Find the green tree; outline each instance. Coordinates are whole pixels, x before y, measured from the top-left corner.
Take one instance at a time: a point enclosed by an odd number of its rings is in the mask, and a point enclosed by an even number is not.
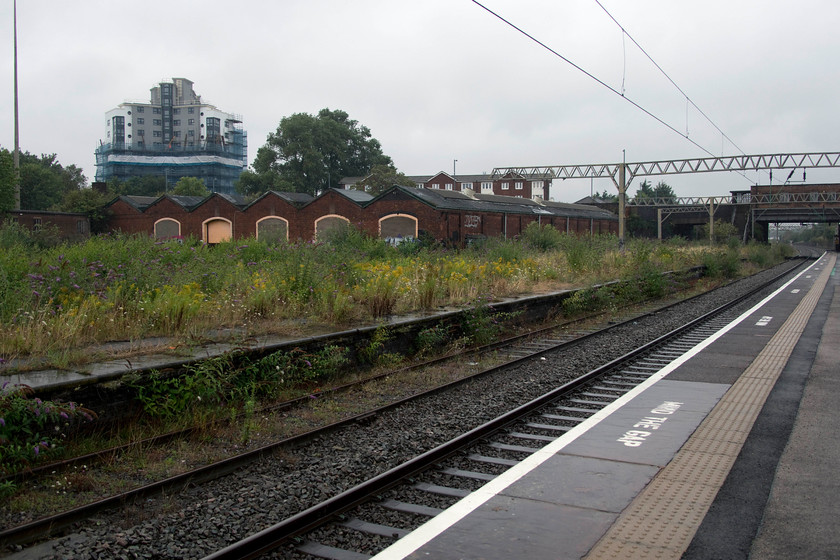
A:
[[[607,202],[618,202],[618,196],[617,192],[612,192],[604,188],[604,191],[600,193],[595,193],[595,197],[599,198]]]
[[[36,156],[23,151],[20,155],[20,188],[21,208],[31,210],[47,210],[57,208],[66,194],[83,188],[87,185],[87,181],[80,168],[73,165],[64,167],[59,163],[56,154]],[[4,154],[2,166],[7,167],[6,158]],[[12,166],[11,174],[13,180],[14,174]],[[4,191],[5,187],[0,187],[0,191]],[[6,170],[0,174],[5,175]]]
[[[646,198],[676,198],[676,194],[668,184],[663,181],[657,183],[656,187],[652,187],[650,181],[644,180],[639,186],[634,198],[635,202]]]
[[[270,134],[265,145],[259,149],[252,167],[255,174],[261,176],[260,183],[264,188],[268,182],[278,181],[278,187],[293,185],[295,191],[314,194],[337,183],[340,177],[366,175],[374,165],[392,165],[391,158],[383,154],[380,143],[372,136],[368,128],[351,119],[345,111],[324,108],[316,115],[297,113],[282,119],[276,131]],[[246,176],[245,186],[251,188],[254,184],[253,178]]]
[[[161,196],[166,190],[166,180],[164,176],[136,176],[124,181],[116,177],[109,180],[107,184],[108,190],[116,195],[151,196]]]
[[[13,154],[8,150],[0,147],[0,212],[8,211],[14,209],[15,199],[14,201],[15,189],[15,175],[13,158]]]
[[[89,188],[85,188],[79,190],[67,192],[59,208],[63,212],[83,213],[87,215],[89,219],[92,233],[105,233],[107,229],[108,212],[105,209],[105,204],[109,202],[112,197],[108,194]]]
[[[211,193],[202,179],[195,177],[182,177],[177,182],[171,192],[172,195],[193,196],[198,196],[205,197]]]
[[[235,184],[235,188],[238,193],[247,196],[256,196],[273,190],[276,191],[295,192],[295,188],[293,184],[282,178],[279,173],[270,168],[267,172],[260,174],[250,169],[242,172]]]
[[[353,189],[362,190],[371,194],[376,195],[395,185],[408,186],[415,186],[415,182],[408,178],[404,173],[400,172],[392,165],[379,164],[372,167],[368,175],[352,186]]]

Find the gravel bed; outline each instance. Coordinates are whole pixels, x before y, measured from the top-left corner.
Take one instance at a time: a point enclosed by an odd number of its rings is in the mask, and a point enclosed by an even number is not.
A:
[[[148,500],[145,504],[98,517],[77,530],[75,534],[55,540],[42,555],[32,554],[26,557],[71,559],[200,558],[395,466],[615,358],[721,304],[793,264],[786,263],[650,318],[641,319],[568,351],[528,361],[498,375],[485,377],[450,391],[408,403],[365,424],[356,424],[281,457],[266,459],[236,473],[163,499]],[[277,557],[298,558],[287,549],[277,553]],[[332,537],[337,540],[352,539],[349,531]],[[730,314],[735,317],[751,304],[744,304]],[[446,476],[435,475],[431,477],[444,485]]]

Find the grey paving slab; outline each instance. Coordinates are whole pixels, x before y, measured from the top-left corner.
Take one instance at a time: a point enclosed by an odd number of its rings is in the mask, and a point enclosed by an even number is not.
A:
[[[535,500],[607,512],[619,513],[652,478],[660,470],[656,466],[622,463],[600,459],[563,454],[557,454],[543,463],[540,467],[507,488],[502,494],[510,497]]]
[[[665,466],[725,393],[730,385],[720,384],[695,383],[665,379],[651,387],[589,431],[585,437],[577,439],[564,449],[564,453],[631,463]]]
[[[449,529],[446,539],[435,540],[406,557],[415,560],[508,560],[512,559],[545,560],[567,560],[578,559],[587,552],[589,546],[615,521],[617,514],[507,496],[498,496]],[[528,523],[527,519],[539,519],[540,523]]]

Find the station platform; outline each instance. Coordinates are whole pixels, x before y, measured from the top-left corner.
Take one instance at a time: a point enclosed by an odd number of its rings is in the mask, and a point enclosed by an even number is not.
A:
[[[840,481],[840,447],[835,443],[840,424],[835,403],[840,402],[840,298],[835,253],[828,254],[724,328],[652,376],[646,382],[374,557],[378,560],[406,559],[637,559],[840,558],[840,533],[836,529]]]

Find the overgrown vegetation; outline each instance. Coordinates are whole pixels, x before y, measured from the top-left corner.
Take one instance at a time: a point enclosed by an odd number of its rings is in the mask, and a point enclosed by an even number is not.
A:
[[[616,239],[609,236],[576,237],[533,223],[517,240],[489,239],[457,252],[422,241],[394,248],[351,227],[331,232],[323,242],[273,245],[251,239],[208,247],[195,240],[161,243],[141,237],[97,236],[82,244],[52,246],[7,222],[0,231],[0,361],[32,355],[62,364],[87,344],[160,335],[183,341],[204,337],[212,328],[231,327],[246,335],[286,331],[310,324],[337,326],[356,320],[376,320],[388,314],[434,309],[439,306],[460,306],[465,309],[460,324],[427,328],[419,333],[412,346],[419,356],[428,356],[450,347],[491,343],[515,317],[493,311],[493,302],[502,297],[581,286],[602,285],[581,290],[564,302],[564,313],[572,315],[613,308],[663,295],[673,288],[674,278],[661,272],[705,264],[708,276],[724,279],[774,264],[792,252],[788,245],[741,245],[730,238],[724,246],[691,245],[679,238],[665,243],[630,239],[625,252],[615,251]],[[128,381],[148,419],[170,424],[201,422],[230,415],[242,418],[242,441],[248,441],[258,405],[331,380],[349,363],[348,349],[329,346],[314,353],[296,349],[271,354],[252,362],[236,352],[201,362],[175,375],[161,373]],[[0,463],[4,472],[13,472],[59,452],[71,429],[92,418],[92,413],[74,403],[44,402],[34,398],[26,387],[4,386],[0,398]],[[355,349],[355,359],[367,366],[390,366],[403,358],[385,351],[394,334],[382,322],[365,346]],[[0,486],[0,493],[15,490]]]
[[[0,387],[0,474],[6,474],[30,466],[40,460],[54,456],[60,452],[65,440],[79,423],[93,420],[95,416],[93,412],[72,402],[62,403],[42,400],[33,396],[33,391],[28,386],[11,384],[7,382]]]
[[[665,290],[657,272],[705,264],[715,276],[730,277],[738,273],[742,258],[758,266],[767,266],[781,257],[775,247],[760,245],[721,247],[693,246],[680,239],[660,244],[643,240],[628,240],[626,252],[618,252],[614,236],[575,236],[532,223],[519,239],[488,239],[457,252],[429,242],[404,243],[395,248],[352,227],[334,231],[318,243],[270,244],[248,239],[208,246],[195,239],[160,243],[143,236],[98,235],[81,244],[51,246],[9,222],[0,227],[0,360],[37,356],[43,363],[66,364],[75,360],[81,348],[113,340],[138,340],[155,336],[171,337],[173,346],[204,339],[210,331],[226,330],[245,336],[269,333],[290,333],[317,327],[332,328],[391,315],[436,309],[440,306],[466,306],[503,297],[597,284],[617,279],[642,278],[648,296]]]
[[[317,352],[308,353],[298,348],[275,352],[252,363],[237,364],[237,354],[227,354],[199,362],[178,375],[165,375],[158,373],[131,381],[145,413],[151,418],[168,420],[186,417],[227,407],[246,409],[258,400],[271,400],[284,390],[309,383],[325,381],[337,373],[347,361],[346,349],[333,346],[328,346]]]

